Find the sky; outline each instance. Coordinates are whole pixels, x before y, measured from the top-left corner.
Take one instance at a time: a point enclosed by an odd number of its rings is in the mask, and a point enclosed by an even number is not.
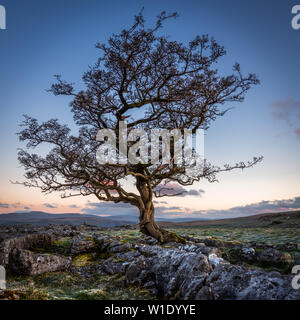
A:
[[[166,218],[198,217],[203,218],[222,218],[274,211],[284,211],[300,208],[300,98],[299,81],[300,61],[300,30],[294,30],[291,25],[292,9],[300,1],[278,0],[209,0],[161,0],[157,1],[121,0],[104,1],[100,0],[0,0],[0,4],[6,8],[7,30],[0,30],[0,144],[1,148],[0,193],[0,213],[37,210],[57,213],[72,212],[96,214],[133,214],[137,211],[125,204],[99,203],[92,197],[61,199],[59,194],[44,195],[40,191],[13,184],[9,181],[23,181],[24,171],[17,162],[17,149],[25,146],[18,141],[17,134],[23,113],[44,121],[54,117],[72,126],[72,115],[68,107],[70,100],[66,97],[55,97],[46,91],[53,82],[53,75],[61,74],[63,78],[80,86],[82,73],[95,63],[98,56],[95,46],[96,42],[106,43],[110,35],[130,26],[134,17],[144,6],[145,25],[151,25],[156,15],[162,11],[178,12],[179,18],[167,21],[161,33],[175,40],[186,43],[197,35],[209,34],[225,47],[227,54],[220,62],[220,72],[228,73],[235,62],[239,62],[244,73],[255,72],[262,83],[249,91],[244,102],[225,106],[234,108],[215,122],[205,134],[205,157],[215,165],[251,160],[253,156],[264,156],[263,162],[250,169],[219,174],[219,183],[201,181],[193,185],[184,196],[156,200],[157,215]]]

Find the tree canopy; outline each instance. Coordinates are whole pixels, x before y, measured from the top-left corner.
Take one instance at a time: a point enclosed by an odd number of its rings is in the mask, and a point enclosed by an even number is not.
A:
[[[111,36],[106,44],[96,44],[100,52],[98,61],[83,74],[82,79],[85,85],[82,90],[76,92],[74,84],[67,82],[57,75],[56,80],[49,91],[56,95],[70,96],[71,101],[70,106],[75,123],[79,126],[79,134],[75,136],[67,126],[54,119],[41,123],[36,119],[26,116],[19,134],[20,141],[27,141],[26,148],[19,151],[19,160],[25,169],[25,186],[40,188],[45,193],[60,191],[63,197],[95,195],[100,201],[127,202],[138,208],[140,213],[140,231],[163,242],[173,240],[178,241],[177,237],[157,225],[154,220],[154,208],[153,201],[155,197],[176,196],[175,192],[168,192],[168,183],[173,182],[187,186],[203,178],[211,182],[217,181],[217,173],[238,168],[242,169],[250,167],[261,161],[262,157],[254,158],[248,162],[242,162],[222,167],[214,166],[206,160],[201,168],[190,175],[185,165],[176,163],[173,155],[169,164],[157,163],[114,163],[98,164],[96,157],[97,148],[102,144],[95,138],[100,129],[114,129],[117,133],[121,121],[126,121],[128,133],[137,128],[142,128],[148,132],[154,128],[187,130],[208,129],[210,124],[230,110],[223,105],[232,102],[242,102],[247,91],[259,82],[256,75],[252,73],[243,76],[239,64],[234,64],[232,74],[222,76],[216,67],[218,60],[226,54],[225,48],[207,35],[198,36],[187,44],[169,40],[166,36],[160,35],[160,29],[166,20],[177,17],[177,13],[169,14],[162,12],[157,18],[156,24],[151,28],[146,28],[142,12],[137,15],[131,27]],[[45,156],[32,153],[27,149],[34,148],[42,144],[50,144],[54,148]],[[128,191],[128,182],[133,182],[136,192]],[[174,144],[172,139],[170,153],[174,152]],[[128,142],[131,147],[139,140]]]

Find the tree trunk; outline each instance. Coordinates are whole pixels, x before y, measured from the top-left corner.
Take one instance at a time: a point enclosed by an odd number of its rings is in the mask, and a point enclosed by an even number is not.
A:
[[[142,204],[139,208],[140,212],[139,222],[140,220],[140,231],[146,235],[151,236],[156,239],[161,243],[172,242],[180,242],[182,243],[186,241],[174,233],[166,230],[156,224],[154,218],[155,210],[152,199],[152,190],[148,187],[146,183],[140,179],[137,179],[137,188],[141,194]]]
[[[183,239],[182,239],[175,234],[170,232],[169,232],[156,224],[154,218],[154,207],[152,203],[151,202],[151,206],[150,210],[140,209],[140,231],[146,235],[151,236],[156,239],[161,243],[172,242],[182,242]]]

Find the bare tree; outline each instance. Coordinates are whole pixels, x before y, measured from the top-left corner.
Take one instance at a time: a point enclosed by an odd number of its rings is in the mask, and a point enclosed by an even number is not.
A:
[[[96,152],[100,142],[95,139],[98,129],[113,129],[117,131],[120,121],[127,120],[128,131],[139,127],[148,130],[152,128],[208,129],[211,122],[224,115],[227,110],[221,107],[228,102],[241,102],[251,86],[259,83],[255,74],[242,75],[239,64],[234,65],[232,75],[221,76],[215,66],[219,58],[226,54],[224,48],[206,35],[198,36],[187,45],[174,41],[169,41],[166,37],[158,35],[164,21],[177,16],[176,12],[169,15],[163,12],[157,17],[157,23],[151,28],[145,28],[142,12],[134,18],[134,24],[129,28],[111,36],[107,44],[96,44],[102,53],[96,64],[82,76],[86,88],[77,92],[73,84],[62,80],[60,76],[56,76],[57,80],[50,90],[54,95],[65,95],[73,97],[70,104],[75,123],[79,126],[79,134],[75,136],[66,125],[61,125],[56,118],[40,124],[36,119],[26,116],[19,137],[21,141],[27,141],[27,148],[34,148],[42,144],[49,144],[53,147],[46,156],[30,153],[25,150],[20,150],[18,156],[20,163],[24,166],[26,181],[21,184],[30,187],[37,187],[46,193],[61,191],[63,197],[94,195],[101,201],[125,202],[137,207],[140,213],[140,231],[157,239],[161,242],[180,241],[180,238],[157,225],[154,219],[155,208],[152,201],[157,197],[179,195],[175,192],[169,192],[165,183],[173,181],[185,187],[203,178],[213,183],[218,173],[238,168],[243,169],[252,166],[261,161],[261,157],[249,161],[218,167],[206,162],[196,175],[191,176],[187,174],[185,166],[172,161],[168,164],[117,163],[100,165],[96,159]],[[128,186],[129,181],[133,183],[134,192],[129,191]]]

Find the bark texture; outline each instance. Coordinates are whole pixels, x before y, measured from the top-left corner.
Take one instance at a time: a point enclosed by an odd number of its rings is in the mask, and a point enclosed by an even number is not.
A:
[[[184,242],[184,239],[178,236],[174,233],[169,232],[161,227],[156,223],[154,218],[155,214],[155,210],[153,202],[153,192],[151,187],[144,179],[137,177],[137,188],[140,194],[141,200],[139,205],[140,215],[139,219],[140,223],[140,231],[144,234],[153,237],[162,243],[171,242]]]

